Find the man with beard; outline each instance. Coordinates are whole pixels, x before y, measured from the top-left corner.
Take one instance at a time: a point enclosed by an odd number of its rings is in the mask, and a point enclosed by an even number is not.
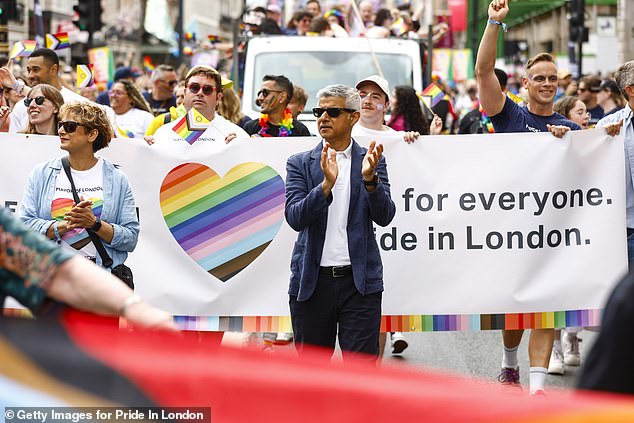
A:
[[[257,96],[256,104],[261,108],[261,115],[259,119],[254,119],[246,123],[244,126],[245,131],[251,136],[272,137],[305,136],[310,136],[310,133],[304,124],[293,118],[292,114],[288,107],[288,105],[293,96],[293,86],[290,80],[286,77],[282,75],[265,75]]]

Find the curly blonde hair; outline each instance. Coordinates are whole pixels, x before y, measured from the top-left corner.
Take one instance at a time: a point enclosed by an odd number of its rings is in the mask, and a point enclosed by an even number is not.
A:
[[[109,120],[104,109],[94,103],[84,102],[75,102],[66,104],[60,108],[59,115],[60,121],[70,120],[74,120],[84,125],[87,132],[94,130],[98,130],[98,135],[93,144],[93,152],[96,152],[108,146],[113,136],[113,131]]]

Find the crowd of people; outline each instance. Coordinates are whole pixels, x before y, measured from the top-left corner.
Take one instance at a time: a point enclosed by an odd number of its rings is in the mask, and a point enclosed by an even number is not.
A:
[[[627,62],[611,75],[582,77],[577,83],[566,70],[558,70],[552,55],[542,52],[529,60],[516,90],[505,71],[495,68],[497,36],[509,9],[506,0],[492,0],[475,67],[476,80],[463,82],[457,87],[436,76],[433,81],[449,96],[430,110],[411,86],[393,86],[382,75],[369,75],[350,87],[336,84],[325,87],[317,93],[318,106],[311,110],[317,121],[318,134],[312,134],[298,118],[308,102],[306,91],[283,75],[264,75],[256,99],[261,115],[254,118],[241,113],[240,99],[231,81],[209,66],[199,65],[183,72],[162,63],[147,78],[130,66],[119,66],[107,91],[76,90],[54,51],[40,47],[27,59],[25,69],[0,67],[1,98],[0,131],[59,136],[66,157],[36,166],[26,183],[18,215],[27,227],[53,242],[37,238],[24,242],[50,258],[51,266],[64,268],[63,263],[80,263],[67,253],[74,252],[123,279],[115,271],[136,247],[139,229],[132,190],[125,174],[110,162],[95,155],[115,138],[142,138],[149,144],[184,140],[174,129],[178,119],[193,109],[211,123],[198,140],[229,142],[240,137],[279,137],[320,135],[321,139],[313,150],[288,159],[286,188],[286,220],[299,234],[291,262],[290,307],[295,340],[299,352],[307,344],[333,349],[337,335],[344,355],[362,353],[373,359],[380,355],[387,340],[379,335],[383,281],[380,255],[372,233],[372,224],[387,225],[395,215],[382,145],[372,142],[367,149],[354,142],[354,137],[396,135],[409,144],[422,136],[498,132],[550,132],[558,138],[571,131],[604,126],[612,136],[625,126],[627,150],[634,140],[631,123],[634,94],[634,62]],[[259,32],[298,35],[389,37],[394,36],[420,37],[416,13],[405,8],[394,11],[373,8],[372,2],[363,1],[356,7],[322,10],[319,0],[311,0],[283,26],[278,6],[254,10],[251,27]],[[531,394],[543,394],[546,373],[563,374],[565,365],[580,365],[578,328],[568,328],[561,334],[551,329],[532,330],[529,348]],[[56,291],[55,271],[23,291],[12,277],[1,293],[14,296],[35,310],[45,296],[37,288],[48,289],[48,295],[78,304],[69,287]],[[517,351],[523,331],[503,331],[503,359],[499,382],[513,386],[520,385]],[[125,316],[140,301],[104,272],[98,278],[116,294],[110,304],[92,304],[85,308]],[[13,222],[0,210],[0,242],[27,236],[26,229]],[[628,165],[628,243],[630,258],[634,254],[634,192]],[[171,327],[159,310],[148,307],[136,321]],[[401,353],[408,345],[402,333],[392,333],[392,353]],[[288,340],[288,336],[279,336],[268,341]],[[352,221],[355,233],[346,233]]]

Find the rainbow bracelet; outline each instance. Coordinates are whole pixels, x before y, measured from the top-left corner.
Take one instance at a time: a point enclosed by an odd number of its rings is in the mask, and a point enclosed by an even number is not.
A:
[[[507,32],[507,25],[503,22],[498,21],[493,19],[489,19],[488,22],[490,24],[498,25],[501,26],[504,32]]]

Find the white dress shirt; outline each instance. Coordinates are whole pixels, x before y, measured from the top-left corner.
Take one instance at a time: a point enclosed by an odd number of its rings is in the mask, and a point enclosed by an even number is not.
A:
[[[338,175],[335,183],[332,189],[333,200],[328,209],[328,216],[325,238],[320,265],[321,267],[350,265],[351,263],[348,247],[347,229],[348,217],[350,202],[350,183],[352,140],[349,145],[344,151],[336,152],[336,156],[338,168]]]

